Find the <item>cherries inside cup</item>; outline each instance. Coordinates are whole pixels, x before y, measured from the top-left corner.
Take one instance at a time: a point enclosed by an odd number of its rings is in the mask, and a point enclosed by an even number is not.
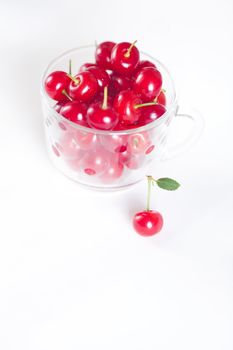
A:
[[[135,172],[147,162],[150,157],[151,152],[157,152],[151,133],[136,129],[147,125],[162,117],[166,112],[166,92],[163,86],[163,78],[161,73],[153,62],[140,58],[140,53],[136,45],[136,41],[116,43],[111,41],[107,41],[98,44],[93,55],[93,60],[84,61],[75,71],[67,61],[67,70],[54,70],[44,79],[44,88],[49,98],[54,100],[54,111],[62,116],[63,120],[58,123],[61,135],[52,142],[51,148],[56,156],[61,158],[72,171],[84,177],[92,177],[98,179],[99,183],[108,184],[115,183],[119,181],[130,172]],[[73,57],[72,66],[76,66]]]

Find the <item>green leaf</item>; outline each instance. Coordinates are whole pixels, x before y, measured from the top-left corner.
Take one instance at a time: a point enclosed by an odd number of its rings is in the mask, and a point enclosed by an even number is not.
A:
[[[166,190],[171,191],[177,190],[180,186],[180,184],[176,181],[170,178],[159,178],[161,179],[157,179],[156,182],[159,187]]]

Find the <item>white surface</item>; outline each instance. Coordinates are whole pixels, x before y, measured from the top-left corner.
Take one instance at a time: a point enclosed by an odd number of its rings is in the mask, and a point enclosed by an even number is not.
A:
[[[232,107],[233,57],[232,43],[233,25],[233,4],[231,0],[211,1],[145,1],[141,2],[77,1],[15,1],[0,2],[1,63],[0,68],[1,123],[0,134],[1,179],[0,186],[0,348],[6,350],[96,349],[101,350],[155,350],[197,350],[233,350],[232,326],[233,320],[233,225],[232,221],[233,193],[232,171],[233,123]],[[82,189],[58,173],[49,163],[44,144],[39,93],[39,82],[42,72],[49,60],[67,49],[97,40],[133,40],[137,38],[141,49],[154,55],[168,66],[175,80],[181,103],[187,102],[199,109],[205,117],[206,129],[201,141],[188,153],[179,158],[162,164],[155,177],[166,176],[174,177],[182,183],[180,190],[172,194],[158,190],[153,194],[153,206],[163,213],[165,224],[162,233],[150,239],[144,239],[133,232],[130,221],[133,213],[144,208],[146,182],[124,192],[103,194]]]

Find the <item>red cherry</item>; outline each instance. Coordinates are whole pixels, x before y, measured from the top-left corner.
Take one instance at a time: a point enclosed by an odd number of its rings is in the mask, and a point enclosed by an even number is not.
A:
[[[86,70],[92,73],[95,77],[98,83],[100,89],[103,89],[106,85],[107,87],[110,81],[110,78],[107,72],[104,70],[96,66],[92,66],[86,69]]]
[[[88,126],[86,119],[86,114],[87,108],[85,104],[77,101],[71,101],[73,102],[68,102],[61,108],[60,113],[62,115],[69,120],[77,124],[84,126]]]
[[[124,167],[122,163],[121,163],[116,159],[111,157],[109,160],[107,168],[101,176],[101,180],[105,183],[111,183],[115,181],[121,177],[123,172]]]
[[[104,99],[103,103],[99,103],[91,104],[87,111],[87,121],[90,126],[97,129],[105,130],[109,130],[113,129],[116,124],[118,123],[118,119],[117,115],[112,107],[108,106],[107,101],[107,87],[105,87],[104,92]]]
[[[136,41],[132,44],[127,42],[121,42],[123,43],[116,44],[112,50],[111,55],[111,59],[112,69],[117,72],[123,75],[129,75],[133,72],[137,65],[139,61],[139,52],[137,48],[135,46]]]
[[[135,215],[133,219],[133,224],[135,231],[139,234],[143,236],[150,236],[154,235],[160,231],[162,229],[163,225],[163,220],[162,216],[159,212],[151,210],[147,211],[143,211],[136,214]]]
[[[98,83],[96,79],[92,73],[88,71],[84,71],[76,75],[70,82],[68,89],[69,94],[71,98],[75,100],[79,100],[84,102],[92,99],[97,92],[98,90]]]
[[[116,73],[114,73],[111,75],[111,79],[109,85],[109,94],[114,96],[118,93],[123,90],[128,90],[131,88],[132,82],[128,77],[123,76]]]
[[[112,69],[111,62],[111,53],[112,49],[115,45],[115,43],[113,42],[107,41],[99,44],[96,49],[95,56],[96,62],[98,66],[104,69],[110,70]]]
[[[59,101],[63,101],[68,99],[64,93],[68,87],[70,82],[70,79],[66,73],[62,71],[53,71],[46,79],[44,85],[46,91],[49,96],[53,99]]]
[[[148,67],[141,69],[138,73],[135,79],[135,81],[133,85],[133,90],[140,96],[143,101],[147,102],[152,101],[157,97],[160,92],[162,85],[162,77],[159,71],[156,69],[152,67]]]
[[[139,71],[143,68],[147,67],[151,67],[156,68],[156,65],[150,61],[146,60],[141,60],[136,67],[136,68],[133,73],[134,77],[136,76]]]
[[[138,124],[140,126],[146,125],[146,124],[150,123],[159,118],[166,112],[166,108],[162,105],[160,104],[156,104],[154,105],[141,107],[141,115],[139,119]]]
[[[103,148],[99,148],[86,154],[83,158],[81,164],[81,166],[84,172],[88,175],[94,175],[103,173],[107,168],[108,166],[108,162],[110,158],[110,153],[103,149]]]
[[[119,116],[120,123],[121,122],[122,122],[126,124],[132,124],[138,121],[139,118],[141,114],[141,112],[140,108],[134,108],[142,102],[138,96],[132,91],[121,91],[115,98],[114,103],[114,107]]]
[[[79,71],[80,72],[82,72],[88,70],[88,68],[92,67],[96,67],[98,66],[94,63],[84,63],[84,64],[80,66]]]
[[[166,106],[166,96],[164,91],[162,89],[161,91],[157,98],[157,103],[161,105]]]
[[[104,130],[110,130],[114,128],[118,121],[118,118],[116,114],[113,109],[113,108],[109,107],[105,108],[102,107],[102,103],[95,103],[90,106],[87,111],[87,120],[89,125],[94,128]]]

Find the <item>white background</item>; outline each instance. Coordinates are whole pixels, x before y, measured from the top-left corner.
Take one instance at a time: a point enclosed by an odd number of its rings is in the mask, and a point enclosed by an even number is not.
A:
[[[66,349],[131,350],[195,350],[233,350],[233,225],[232,221],[233,197],[233,114],[232,110],[233,56],[232,42],[233,32],[233,4],[231,0],[161,1],[83,1],[77,0],[55,1],[0,0],[0,119],[0,346],[1,350],[61,350]],[[189,103],[201,111],[206,121],[205,132],[199,142],[189,153],[161,165],[154,177],[167,176],[177,179],[182,185],[178,192],[170,193],[155,188],[152,205],[163,214],[165,221],[164,229],[159,235],[148,239],[142,238],[133,231],[131,223],[132,214],[144,208],[146,193],[146,181],[127,191],[116,193],[99,193],[83,189],[56,171],[49,162],[45,149],[39,91],[40,76],[48,62],[63,51],[80,45],[92,43],[96,40],[137,41],[140,48],[161,60],[170,70],[175,81],[181,104]],[[180,124],[180,131],[186,129]]]

